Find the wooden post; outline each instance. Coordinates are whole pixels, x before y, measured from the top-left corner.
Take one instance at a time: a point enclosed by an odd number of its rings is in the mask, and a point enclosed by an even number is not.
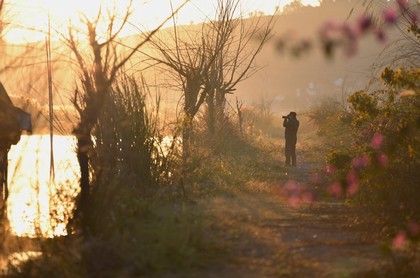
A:
[[[9,148],[6,148],[3,143],[2,145],[1,143],[0,152],[0,204],[1,216],[4,216],[6,212],[6,204],[8,196],[8,179],[7,175],[8,161],[8,152]]]
[[[7,181],[5,177],[5,166],[6,168],[5,161],[5,150],[1,149],[0,152],[0,189],[1,187],[0,194],[0,198],[2,203],[3,203],[5,194],[4,190],[7,183]]]

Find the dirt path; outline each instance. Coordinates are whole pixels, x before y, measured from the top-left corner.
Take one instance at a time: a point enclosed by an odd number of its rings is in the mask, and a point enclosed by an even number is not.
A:
[[[244,190],[230,193],[203,204],[207,208],[209,225],[208,232],[209,239],[225,246],[230,255],[228,259],[221,260],[220,264],[190,276],[195,277],[360,277],[362,273],[379,267],[387,261],[381,254],[380,244],[364,239],[363,231],[350,210],[342,201],[330,200],[320,200],[305,204],[298,205],[294,202],[290,203],[279,194],[278,188],[282,187],[287,180],[303,181],[307,179],[311,165],[308,163],[298,168],[285,170],[283,182],[268,184],[250,181],[245,186]]]

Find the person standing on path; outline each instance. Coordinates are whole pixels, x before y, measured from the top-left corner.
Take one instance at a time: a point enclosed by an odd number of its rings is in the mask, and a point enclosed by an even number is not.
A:
[[[290,112],[288,116],[283,116],[284,122],[283,120],[283,125],[285,128],[285,150],[286,166],[290,166],[290,162],[292,166],[296,167],[296,149],[297,137],[297,133],[299,126],[299,122],[297,119],[297,114],[294,112]]]

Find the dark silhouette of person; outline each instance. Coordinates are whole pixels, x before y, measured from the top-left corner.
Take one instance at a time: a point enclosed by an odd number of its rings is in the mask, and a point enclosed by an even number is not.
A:
[[[285,151],[286,165],[289,166],[291,165],[296,167],[296,149],[297,137],[297,133],[299,126],[299,122],[297,119],[297,114],[294,112],[290,112],[288,116],[283,116],[284,122],[283,120],[283,125],[285,128]]]

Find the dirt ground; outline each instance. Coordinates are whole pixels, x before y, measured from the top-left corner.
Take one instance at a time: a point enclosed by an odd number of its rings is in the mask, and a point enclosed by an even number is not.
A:
[[[359,224],[357,218],[351,210],[343,201],[330,198],[319,198],[314,201],[311,195],[302,202],[298,202],[290,196],[285,197],[280,188],[287,186],[287,181],[293,180],[292,186],[309,178],[311,163],[307,163],[297,168],[286,168],[283,179],[275,183],[266,184],[258,182],[249,182],[244,186],[244,190],[230,193],[201,205],[206,206],[208,213],[208,222],[212,223],[207,232],[209,239],[227,246],[227,251],[230,255],[228,259],[222,259],[219,265],[191,274],[191,277],[334,277],[378,277],[369,274],[387,264],[390,259],[381,253],[381,244],[373,239],[367,237],[363,226]],[[306,192],[299,192],[300,196],[305,196]]]
[[[204,222],[206,243],[214,244],[215,249],[224,248],[216,253],[221,255],[211,267],[206,266],[189,273],[173,273],[157,276],[168,278],[188,277],[207,278],[322,277],[382,277],[380,270],[391,264],[391,258],[384,255],[381,242],[372,237],[371,231],[358,220],[360,216],[342,200],[338,200],[324,194],[324,188],[318,188],[313,185],[305,187],[311,179],[311,171],[317,164],[309,162],[304,162],[296,168],[277,167],[280,171],[277,180],[266,182],[251,180],[224,194],[197,202],[198,209],[205,212]],[[390,275],[386,277],[403,277]]]

